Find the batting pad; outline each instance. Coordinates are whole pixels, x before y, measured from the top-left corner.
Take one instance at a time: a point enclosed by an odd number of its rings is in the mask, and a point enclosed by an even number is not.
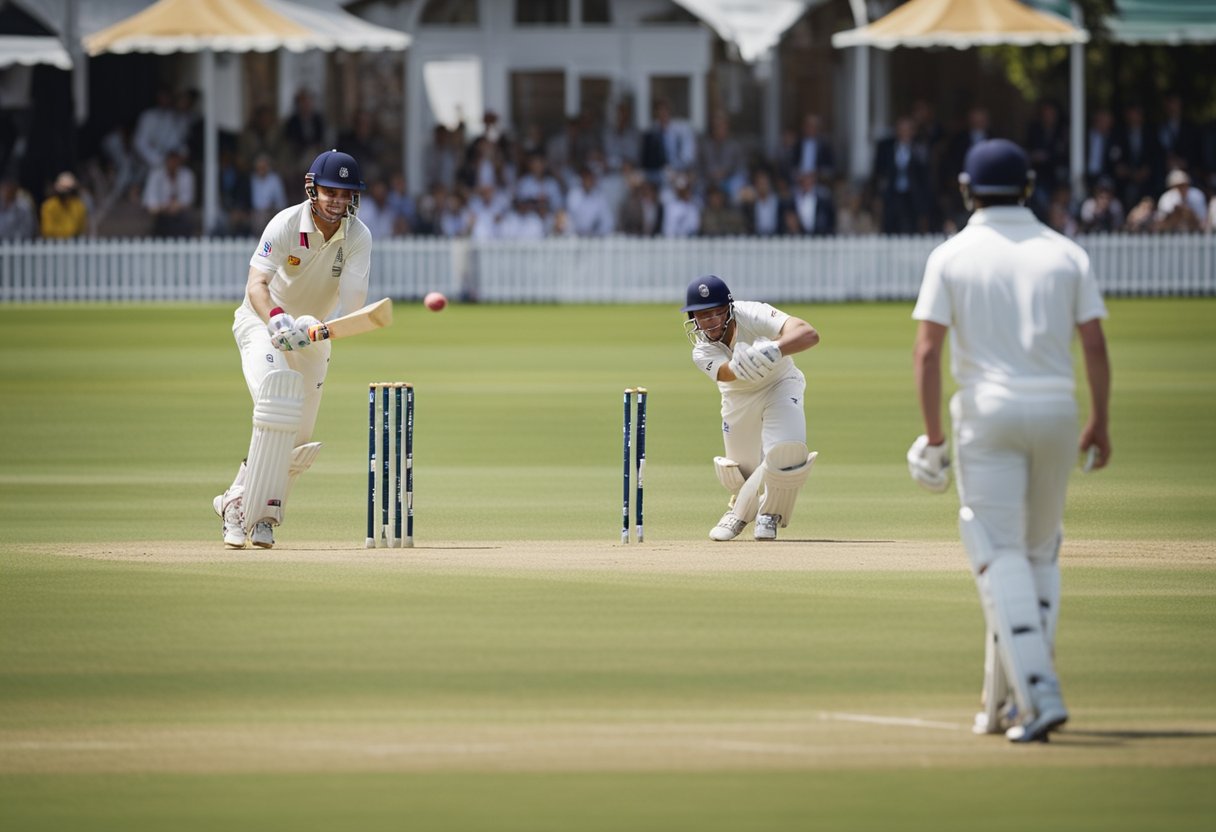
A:
[[[763,467],[765,471],[765,489],[759,511],[764,514],[778,516],[780,528],[788,527],[800,491],[808,477],[818,452],[808,453],[805,443],[794,441],[775,444],[767,453]]]
[[[718,456],[714,457],[715,472],[720,482],[732,495],[737,495],[745,483],[745,479],[740,471],[738,463],[728,458]]]
[[[276,525],[280,523],[289,480],[289,469],[292,462],[295,437],[301,423],[304,398],[303,375],[293,370],[276,370],[269,373],[260,385],[253,415],[253,433],[247,460],[246,488],[243,503],[243,524],[247,532],[263,519]]]
[[[1026,714],[1038,712],[1031,694],[1032,685],[1039,681],[1056,682],[1056,676],[1040,616],[1038,598],[1029,560],[1023,552],[1011,549],[996,549],[979,519],[968,506],[960,509],[960,531],[963,544],[970,558],[989,631],[995,636],[997,651],[1003,665],[1007,682],[1013,690],[1019,710]]]

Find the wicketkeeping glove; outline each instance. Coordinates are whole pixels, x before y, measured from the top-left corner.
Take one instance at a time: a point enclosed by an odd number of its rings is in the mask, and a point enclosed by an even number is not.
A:
[[[919,435],[906,454],[910,474],[914,481],[931,492],[942,493],[948,489],[950,481],[950,462],[948,441],[936,446],[930,445],[927,435]]]

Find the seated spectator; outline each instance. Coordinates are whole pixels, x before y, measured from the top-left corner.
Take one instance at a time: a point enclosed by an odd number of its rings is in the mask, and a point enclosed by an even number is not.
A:
[[[863,189],[846,184],[841,184],[838,189],[837,206],[837,234],[841,236],[858,236],[875,234],[878,230],[873,215],[866,206]]]
[[[360,199],[359,218],[367,226],[374,240],[385,240],[396,234],[398,216],[389,199],[388,185],[382,180],[375,180],[369,184],[366,194]]]
[[[1126,220],[1122,204],[1114,195],[1114,181],[1108,177],[1101,177],[1096,181],[1094,193],[1082,203],[1079,213],[1079,230],[1083,233],[1113,233],[1123,228]]]
[[[132,139],[132,146],[139,158],[145,171],[161,164],[168,150],[179,146],[182,142],[182,124],[176,108],[172,90],[166,87],[159,87],[155,94],[155,104],[141,113],[136,122]]]
[[[714,115],[708,135],[703,139],[698,159],[700,163],[702,179],[706,187],[724,189],[729,200],[733,201],[737,192],[746,182],[745,152],[739,141],[730,135],[730,122],[726,113],[719,111]]]
[[[817,173],[823,181],[830,180],[835,171],[835,158],[831,145],[822,134],[822,122],[818,114],[808,112],[803,118],[801,135],[791,149],[792,155],[788,162],[794,177],[803,172],[809,171]]]
[[[443,203],[438,216],[437,231],[440,236],[451,238],[468,236],[472,227],[472,217],[465,204],[465,199],[458,190],[449,191],[442,191]]]
[[[915,142],[915,124],[911,117],[904,116],[896,121],[894,135],[879,142],[877,146],[874,160],[873,187],[882,199],[882,226],[884,234],[911,234],[928,231],[928,221],[932,200],[929,169]]]
[[[0,182],[0,240],[25,240],[37,236],[38,228],[33,202],[28,193],[21,189],[16,179],[5,176]]]
[[[780,199],[773,189],[770,175],[765,170],[757,170],[752,177],[752,184],[740,190],[739,201],[748,235],[757,236],[772,236],[784,233],[782,225],[782,208]]]
[[[729,204],[726,192],[720,187],[711,187],[706,193],[706,203],[701,215],[700,236],[742,236],[747,232],[742,214],[736,208]]]
[[[1168,176],[1166,182],[1167,189],[1160,197],[1157,204],[1157,219],[1162,230],[1175,231],[1199,231],[1205,226],[1207,218],[1207,206],[1202,192],[1192,187],[1189,175],[1184,170],[1174,169]]]
[[[818,174],[812,170],[804,170],[799,174],[797,182],[785,211],[784,219],[787,233],[817,236],[834,235],[836,228],[835,208],[830,190],[818,182]]]
[[[79,186],[76,178],[71,172],[65,171],[58,175],[54,183],[52,195],[43,201],[40,211],[41,221],[41,232],[43,237],[61,239],[78,237],[86,234],[88,225],[88,211],[85,201],[79,192]]]
[[[503,215],[497,226],[497,238],[507,240],[540,240],[546,236],[546,228],[538,209],[538,201],[533,198],[517,198],[514,202],[512,208]]]
[[[696,236],[700,229],[701,211],[693,196],[692,183],[688,176],[681,174],[673,176],[671,192],[664,204],[662,231],[663,236],[670,238],[691,237]]]
[[[651,180],[638,175],[621,209],[621,229],[624,234],[645,237],[657,236],[662,231],[664,207],[658,197],[657,188]]]
[[[570,189],[568,196],[568,224],[572,233],[578,236],[609,236],[615,232],[615,215],[605,195],[600,189],[594,172],[587,166],[580,171],[580,183]]]
[[[695,133],[687,122],[673,119],[670,103],[664,99],[657,99],[653,106],[653,118],[651,126],[642,134],[639,150],[639,165],[645,176],[657,185],[665,179],[668,173],[686,173],[695,166],[697,153]]]
[[[542,195],[548,199],[551,206],[564,207],[563,195],[559,182],[549,173],[544,156],[536,153],[528,157],[526,172],[516,181],[514,191],[516,200],[538,200]]]
[[[284,125],[283,134],[287,148],[296,166],[304,159],[303,166],[307,166],[326,144],[326,128],[324,117],[316,108],[315,98],[310,90],[302,88],[297,91],[294,102],[294,109]]]
[[[1078,227],[1066,205],[1053,200],[1048,207],[1047,225],[1054,230],[1067,237],[1072,238],[1076,236]]]
[[[398,218],[398,234],[412,234],[418,224],[417,206],[414,199],[409,192],[405,175],[400,169],[395,169],[390,177],[388,198]]]
[[[613,124],[604,130],[602,141],[604,160],[607,170],[618,171],[627,163],[636,168],[640,143],[638,131],[634,128],[631,102],[627,100],[621,100],[615,105]]]
[[[496,227],[499,221],[512,207],[511,200],[507,194],[497,189],[491,183],[478,187],[467,201],[466,208],[470,218],[472,235],[478,239],[489,239],[496,236]]]
[[[219,227],[212,229],[212,233],[232,235],[249,235],[254,233],[252,219],[250,178],[243,158],[238,156],[234,148],[226,148],[220,151],[219,168],[219,199],[222,212]],[[265,226],[264,222],[258,225],[259,232]]]
[[[270,157],[262,153],[255,161],[253,172],[249,178],[250,204],[252,212],[252,226],[263,229],[273,216],[286,207],[288,202],[284,185],[281,176],[273,169]]]
[[[1130,233],[1143,233],[1155,231],[1157,226],[1156,215],[1156,203],[1152,197],[1146,195],[1136,204],[1128,214],[1124,230]]]
[[[192,236],[196,230],[193,214],[195,195],[195,178],[193,172],[184,162],[184,153],[182,149],[169,150],[162,165],[155,168],[149,173],[144,190],[143,205],[152,218],[152,235],[158,237]]]
[[[427,182],[442,184],[446,189],[455,186],[458,172],[463,164],[463,152],[459,135],[442,124],[436,124],[433,130],[431,143],[424,152]]]
[[[353,156],[358,162],[365,181],[369,182],[384,178],[384,165],[387,148],[387,143],[381,134],[375,114],[371,111],[366,109],[356,112],[351,128],[341,133],[338,139],[338,149]]]
[[[246,126],[239,135],[237,141],[237,154],[247,163],[261,155],[267,155],[276,169],[284,166],[288,154],[287,145],[274,110],[268,104],[262,104],[255,107]]]

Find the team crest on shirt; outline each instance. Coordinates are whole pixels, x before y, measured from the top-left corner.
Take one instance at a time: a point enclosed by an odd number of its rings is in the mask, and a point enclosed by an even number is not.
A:
[[[264,257],[268,257],[271,253],[272,249],[272,245],[270,241],[263,241],[262,245],[258,252],[260,256]]]
[[[333,279],[340,279],[344,266],[344,249],[339,246],[331,271]]]
[[[288,266],[299,266],[301,262],[300,258],[293,255],[289,255],[287,259]]]

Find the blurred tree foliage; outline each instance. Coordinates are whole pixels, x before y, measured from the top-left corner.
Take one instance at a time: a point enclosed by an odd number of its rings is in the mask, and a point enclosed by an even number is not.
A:
[[[1079,0],[1084,25],[1091,32],[1091,40],[1085,47],[1085,95],[1087,112],[1103,106],[1117,112],[1130,102],[1143,103],[1147,117],[1154,120],[1159,114],[1159,103],[1166,93],[1176,91],[1181,95],[1187,116],[1199,122],[1216,121],[1216,75],[1211,70],[1214,51],[1212,44],[1170,45],[1113,43],[1103,23],[1103,17],[1113,12],[1114,0]],[[1069,99],[1069,47],[1035,47],[999,46],[983,48],[986,57],[1003,65],[1009,81],[1028,102],[1054,98],[1066,111]]]

